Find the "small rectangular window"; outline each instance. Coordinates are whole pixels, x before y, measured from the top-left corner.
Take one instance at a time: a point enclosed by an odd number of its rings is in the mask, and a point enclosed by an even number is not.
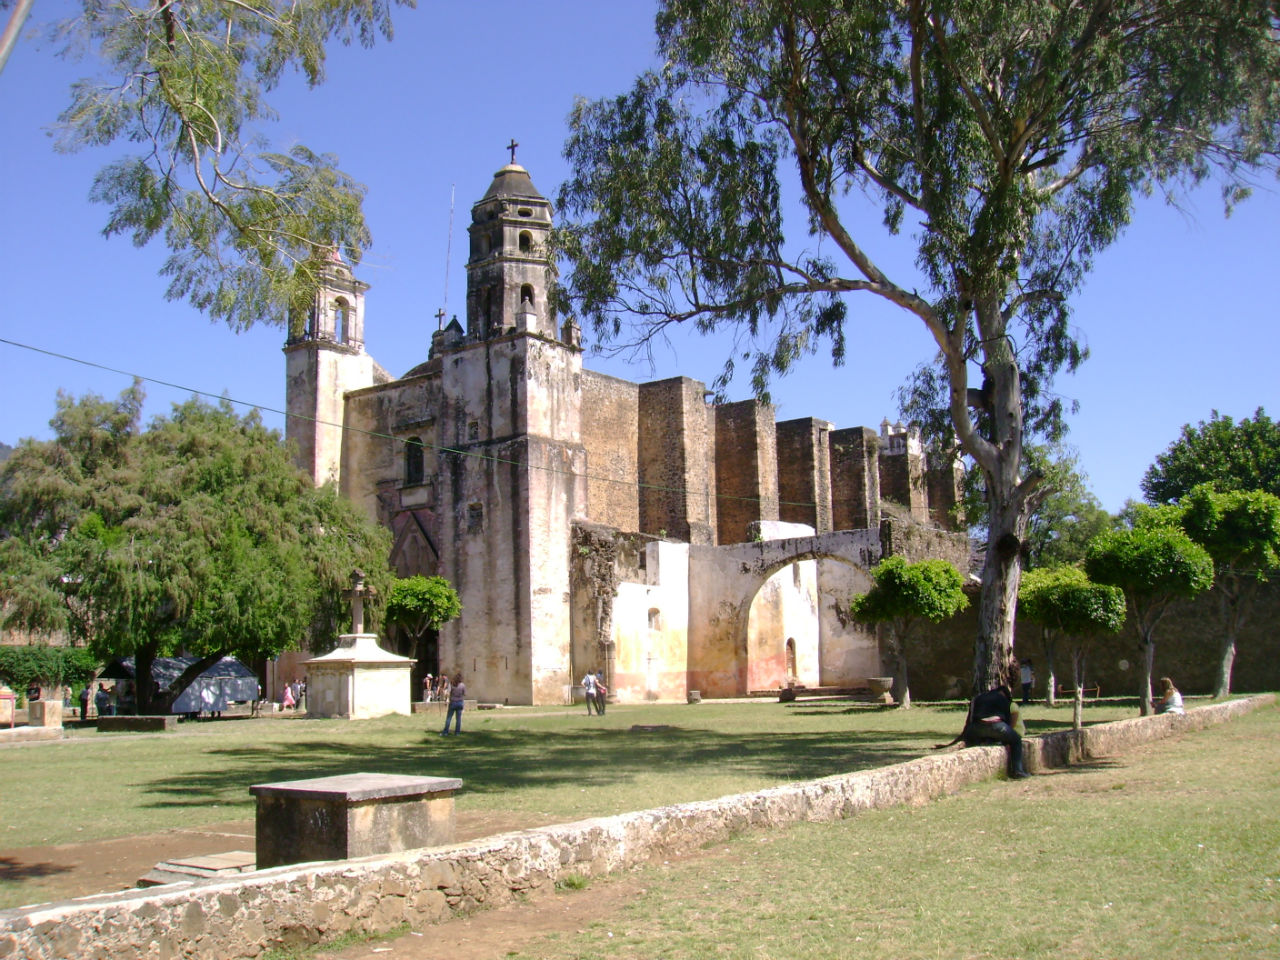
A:
[[[483,527],[483,504],[476,502],[468,504],[467,513],[467,526],[468,532],[480,532]]]

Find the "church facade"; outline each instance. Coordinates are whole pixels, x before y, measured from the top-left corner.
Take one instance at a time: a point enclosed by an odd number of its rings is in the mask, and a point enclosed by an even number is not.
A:
[[[849,621],[848,601],[869,586],[869,569],[885,553],[946,557],[965,569],[968,540],[953,531],[959,476],[956,465],[930,469],[918,435],[898,424],[840,429],[818,418],[776,421],[772,407],[753,401],[710,404],[704,384],[685,376],[639,384],[584,369],[580,330],[572,320],[557,318],[548,301],[550,265],[545,252],[553,211],[524,168],[513,162],[501,168],[471,212],[465,328],[455,320],[433,335],[427,360],[394,377],[364,351],[365,285],[334,255],[306,325],[286,343],[288,439],[295,443],[300,464],[319,483],[329,482],[394,533],[391,563],[400,576],[439,574],[462,596],[462,617],[445,626],[420,671],[460,673],[481,700],[516,704],[565,702],[585,671],[601,669],[612,693],[623,700],[737,696],[789,683],[843,687],[884,673],[876,633]]]

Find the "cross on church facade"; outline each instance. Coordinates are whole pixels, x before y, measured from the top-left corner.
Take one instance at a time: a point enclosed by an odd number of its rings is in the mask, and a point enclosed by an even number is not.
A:
[[[446,311],[442,308],[437,311],[436,315],[435,315],[438,321],[438,330],[443,330],[443,320],[446,315]]]
[[[516,164],[516,149],[520,144],[512,138],[507,147],[511,153],[511,164]]]

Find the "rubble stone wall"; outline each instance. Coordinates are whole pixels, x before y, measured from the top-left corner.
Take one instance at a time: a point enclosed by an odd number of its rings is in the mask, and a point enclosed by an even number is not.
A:
[[[0,912],[0,959],[53,960],[72,956],[95,960],[124,956],[150,959],[255,957],[272,946],[316,942],[354,928],[372,932],[388,931],[406,922],[418,927],[546,891],[566,875],[599,876],[669,855],[692,851],[745,829],[776,827],[798,821],[828,821],[855,816],[859,811],[901,804],[918,804],[1001,774],[1006,763],[1002,747],[980,747],[936,754],[882,768],[775,787],[768,790],[499,835],[479,841],[348,861],[280,867],[226,879],[190,882]],[[1177,733],[1203,728],[1276,702],[1272,694],[1196,708],[1185,715],[1138,718],[1028,740],[1027,760],[1032,770],[1083,757],[1120,753]]]

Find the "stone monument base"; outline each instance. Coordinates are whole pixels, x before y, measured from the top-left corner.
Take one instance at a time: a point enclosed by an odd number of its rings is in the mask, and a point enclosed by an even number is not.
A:
[[[249,790],[257,799],[256,830],[256,864],[258,869],[301,862],[338,860],[453,843],[454,837],[454,793],[463,783],[460,779],[363,773],[256,785]]]

